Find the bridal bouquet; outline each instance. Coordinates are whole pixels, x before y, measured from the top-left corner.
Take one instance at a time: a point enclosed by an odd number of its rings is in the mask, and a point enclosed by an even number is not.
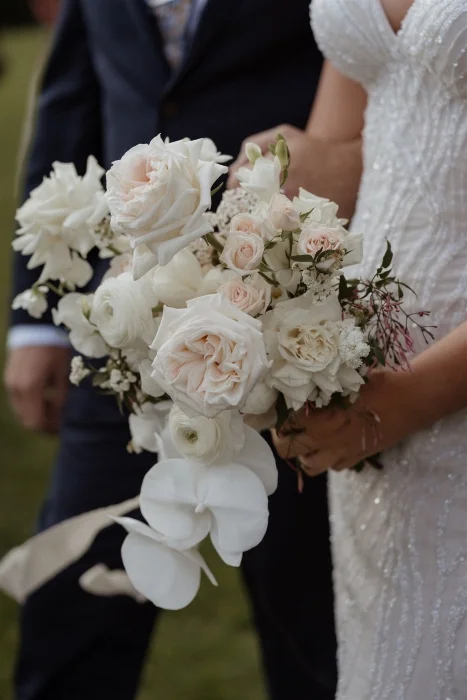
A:
[[[267,159],[253,143],[246,148],[251,167],[238,171],[239,189],[225,192],[216,213],[210,211],[214,184],[227,170],[225,160],[210,140],[166,142],[159,135],[150,144],[135,146],[108,170],[104,191],[100,166],[90,157],[86,174],[80,178],[72,165],[59,163],[16,214],[20,227],[13,247],[30,257],[29,268],[42,267],[37,283],[12,302],[38,318],[47,310],[51,291],[59,298],[53,313],[54,323],[67,328],[75,352],[70,377],[73,384],[90,380],[98,389],[115,395],[122,409],[128,412],[131,437],[128,450],[158,452],[158,463],[148,472],[141,487],[140,508],[146,523],[122,516],[118,520],[128,532],[122,551],[124,565],[135,590],[161,607],[175,610],[189,604],[199,589],[201,569],[216,583],[197,547],[208,535],[221,558],[229,565],[239,566],[244,552],[261,542],[268,524],[268,497],[277,487],[277,471],[273,453],[259,431],[283,426],[299,409],[320,408],[336,401],[352,406],[370,368],[380,364],[405,365],[413,345],[408,328],[415,323],[425,335],[429,331],[402,307],[404,285],[393,276],[390,246],[371,280],[347,280],[341,270],[362,260],[362,235],[348,233],[334,203],[302,190],[292,202],[281,192],[290,162],[286,143],[279,135]],[[90,252],[110,259],[109,270],[93,293],[77,292],[89,283],[93,273],[87,258]]]

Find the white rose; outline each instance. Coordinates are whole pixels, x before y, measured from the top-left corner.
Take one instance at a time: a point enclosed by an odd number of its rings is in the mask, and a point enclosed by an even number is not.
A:
[[[258,217],[248,213],[242,213],[234,215],[230,222],[230,232],[236,232],[250,234],[255,234],[261,237],[261,219]]]
[[[247,167],[243,167],[238,170],[236,174],[242,188],[248,192],[259,197],[260,201],[269,203],[275,194],[279,194],[280,190],[281,165],[277,156],[272,159],[261,156],[256,159],[252,168]]]
[[[95,292],[90,319],[97,328],[107,343],[114,348],[125,348],[130,346],[140,339],[149,344],[155,335],[155,325],[150,304],[143,293],[143,284],[135,282],[130,273],[124,273],[116,278],[110,278],[102,282]]]
[[[217,294],[189,301],[185,311],[165,307],[161,324],[152,347],[157,353],[153,366],[155,379],[180,408],[190,416],[203,415],[207,417],[214,417],[224,410],[236,408],[241,409],[257,382],[263,378],[268,365],[260,322],[245,314],[231,304],[221,295]]]
[[[273,311],[269,312],[263,317],[265,341],[269,357],[274,361],[266,380],[267,384],[283,393],[288,406],[297,410],[304,404],[316,387],[328,392],[343,391],[337,377],[342,362],[339,353],[340,332],[342,311],[337,297],[331,296],[323,301],[311,304],[309,299],[302,297],[278,304]]]
[[[24,309],[32,317],[38,319],[45,313],[48,307],[47,296],[48,288],[44,286],[40,286],[26,290],[18,295],[13,299],[12,306],[12,310]]]
[[[93,295],[83,295],[76,293],[69,293],[58,302],[57,308],[52,310],[52,314],[54,322],[57,326],[64,325],[70,330],[69,339],[72,346],[80,353],[91,358],[102,358],[109,354],[109,348],[96,327],[89,320],[89,316],[93,301]]]
[[[258,235],[238,232],[229,234],[223,251],[219,259],[226,264],[228,268],[235,271],[241,275],[246,275],[252,270],[257,269],[261,263],[264,251],[264,242]]]
[[[231,303],[242,311],[252,316],[257,316],[265,313],[271,301],[271,286],[257,273],[253,273],[253,275],[245,280],[240,277],[235,277],[219,287],[218,292],[226,297]]]
[[[128,151],[120,160],[115,162],[107,175],[107,200],[112,217],[111,224],[114,231],[131,236],[136,255],[134,259],[134,276],[139,278],[157,264],[167,265],[175,254],[212,229],[204,214],[211,205],[211,189],[215,181],[227,171],[226,167],[212,161],[201,160],[204,139],[193,141],[184,140],[165,144],[159,135],[151,143],[136,146]]]
[[[205,465],[220,464],[232,461],[234,454],[242,449],[245,441],[245,432],[242,417],[238,411],[224,411],[214,418],[207,418],[203,416],[193,417],[188,416],[175,405],[171,411],[169,418],[169,432],[177,450],[185,457],[199,461]]]
[[[349,234],[341,227],[329,227],[313,224],[309,224],[302,229],[297,244],[297,250],[298,254],[312,255],[314,258],[318,253],[323,252],[327,254],[317,265],[318,269],[325,270],[329,269],[334,266],[338,267],[358,264],[361,262],[363,253],[362,242],[362,236],[358,234]]]
[[[293,231],[300,228],[301,222],[299,214],[294,208],[293,204],[284,194],[275,194],[270,203],[268,211],[269,218],[274,229],[285,231]]]
[[[202,151],[201,152],[200,159],[204,161],[213,161],[217,163],[223,163],[227,162],[232,159],[232,156],[223,154],[219,152],[215,143],[211,139],[206,137],[203,141]]]

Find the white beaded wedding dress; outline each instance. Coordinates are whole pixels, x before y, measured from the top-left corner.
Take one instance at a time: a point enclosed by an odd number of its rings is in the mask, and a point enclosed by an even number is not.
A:
[[[330,482],[340,674],[338,700],[467,700],[467,414],[463,412],[440,422],[430,431],[418,434],[385,455],[382,473],[368,467],[361,473],[332,473]],[[419,293],[413,307],[431,310],[438,338],[467,319],[467,0],[414,0],[398,33],[394,32],[379,0],[313,0],[311,11],[314,33],[324,53],[341,72],[363,84],[369,97],[364,134],[364,173],[353,229],[365,233],[363,273],[369,275],[381,260],[388,237],[394,249],[396,273]]]

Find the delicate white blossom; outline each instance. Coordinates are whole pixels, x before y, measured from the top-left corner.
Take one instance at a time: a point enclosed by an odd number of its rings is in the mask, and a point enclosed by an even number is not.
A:
[[[12,303],[12,310],[24,309],[30,316],[37,319],[41,318],[48,308],[48,303],[47,299],[48,287],[44,286],[39,286],[26,290],[15,297]]]
[[[84,364],[83,357],[79,355],[77,355],[72,358],[71,363],[70,381],[73,385],[78,386],[86,377],[90,375],[90,370],[86,368]]]
[[[108,346],[96,327],[90,322],[89,318],[93,302],[93,295],[84,295],[77,293],[69,293],[58,302],[57,309],[52,310],[53,321],[57,325],[65,325],[70,331],[69,338],[72,345],[78,352],[88,357],[95,358],[101,358],[106,356],[109,352]]]

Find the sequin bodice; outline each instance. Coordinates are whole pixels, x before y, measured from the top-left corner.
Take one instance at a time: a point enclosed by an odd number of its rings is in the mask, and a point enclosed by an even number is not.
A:
[[[397,34],[391,27],[380,0],[314,0],[311,8],[312,26],[321,49],[340,71],[362,84],[369,95],[364,130],[364,171],[353,228],[365,234],[362,275],[371,275],[380,261],[389,238],[395,254],[394,264],[397,275],[417,292],[418,299],[407,300],[412,309],[429,309],[439,338],[467,319],[467,0],[414,0]],[[331,492],[340,667],[339,700],[465,700],[467,696],[467,415],[465,411],[439,422],[432,430],[419,433],[385,455],[382,474],[368,468],[362,473],[331,474]]]

